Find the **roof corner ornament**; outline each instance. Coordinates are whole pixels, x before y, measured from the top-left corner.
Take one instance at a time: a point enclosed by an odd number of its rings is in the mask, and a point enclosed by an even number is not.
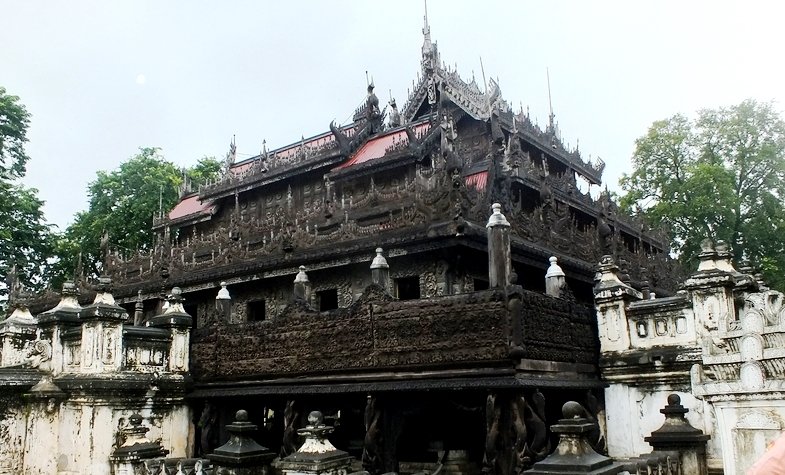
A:
[[[350,151],[350,139],[341,131],[340,127],[336,126],[334,119],[330,124],[329,127],[335,139],[342,154],[348,155]]]
[[[409,149],[414,155],[419,157],[423,153],[422,141],[418,138],[416,133],[410,125],[406,125],[404,130],[407,136]]]
[[[391,98],[389,104],[391,109],[389,119],[389,124],[390,128],[398,128],[401,124],[401,116],[398,110],[396,102],[394,98]]]
[[[231,167],[233,166],[236,160],[236,146],[235,137],[234,134],[230,143],[229,151],[226,155],[222,172],[226,177],[230,172]]]

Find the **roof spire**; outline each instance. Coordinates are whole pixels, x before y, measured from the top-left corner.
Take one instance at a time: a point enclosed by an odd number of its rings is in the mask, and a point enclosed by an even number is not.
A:
[[[427,0],[424,0],[424,22],[423,33],[428,40],[430,40],[430,30],[428,22],[427,9]]]
[[[434,46],[432,43],[430,33],[430,28],[427,15],[427,0],[424,0],[425,9],[424,24],[422,31],[424,38],[422,49],[422,60],[423,68],[425,71],[438,67],[438,58],[435,57]]]
[[[555,131],[555,125],[554,123],[555,115],[553,112],[551,97],[551,91],[549,74],[549,70],[546,66],[546,75],[548,88],[549,110],[550,110],[549,117],[549,127],[551,131]]]

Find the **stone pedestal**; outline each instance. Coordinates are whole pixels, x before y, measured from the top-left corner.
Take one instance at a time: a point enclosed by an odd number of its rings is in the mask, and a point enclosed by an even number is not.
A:
[[[524,473],[536,475],[554,475],[558,474],[571,475],[575,474],[608,475],[617,474],[622,472],[626,469],[620,464],[607,457],[595,452],[587,439],[588,434],[596,428],[596,423],[586,417],[586,411],[579,403],[570,401],[564,404],[562,410],[564,418],[560,420],[558,424],[551,426],[552,432],[559,435],[559,444],[554,452],[543,460],[535,464],[532,469],[528,470]]]
[[[141,475],[149,473],[145,461],[165,456],[167,452],[159,443],[151,441],[145,436],[149,429],[142,425],[142,416],[134,413],[129,419],[128,423],[121,431],[123,441],[120,445],[112,454],[109,459],[113,475]]]
[[[189,365],[189,353],[190,331],[193,321],[192,317],[184,311],[182,293],[180,288],[174,287],[171,293],[168,297],[168,305],[163,313],[154,317],[148,322],[148,326],[160,328],[168,328],[171,333],[172,339],[169,352],[169,371],[176,373],[184,373],[188,371]]]
[[[247,411],[239,410],[236,414],[234,423],[225,426],[230,435],[229,441],[207,456],[214,466],[215,472],[225,475],[264,475],[268,473],[271,461],[277,456],[268,449],[258,444],[250,437],[250,433],[257,431],[257,426],[249,422]]]
[[[652,446],[655,452],[665,452],[678,451],[682,473],[698,475],[704,475],[708,474],[706,459],[706,443],[710,436],[706,435],[700,430],[692,427],[684,416],[689,410],[682,406],[680,397],[672,393],[668,398],[668,403],[660,412],[665,415],[666,419],[663,425],[644,440]]]
[[[324,425],[322,413],[315,411],[309,414],[307,427],[297,431],[307,438],[299,450],[279,461],[275,466],[286,475],[347,475],[353,459],[347,452],[337,449],[325,438],[334,428]]]

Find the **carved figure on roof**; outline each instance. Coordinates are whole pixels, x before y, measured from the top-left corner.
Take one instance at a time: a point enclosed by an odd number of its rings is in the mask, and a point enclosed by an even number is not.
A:
[[[523,154],[520,141],[514,134],[510,134],[505,151],[505,169],[508,170],[515,168],[519,168],[521,165],[521,159]]]
[[[380,115],[379,102],[378,98],[373,91],[375,87],[373,83],[370,83],[367,88],[366,109],[366,119],[371,120],[378,118]]]
[[[401,124],[401,116],[398,110],[395,99],[393,97],[389,103],[391,109],[389,119],[389,126],[392,128],[399,127]]]
[[[552,203],[552,192],[549,184],[546,175],[540,175],[540,182],[539,195],[540,199],[544,206],[550,206]]]
[[[455,142],[457,138],[457,135],[452,117],[444,114],[440,125],[441,129],[441,152],[447,165],[448,172],[451,172],[461,167],[455,154]]]

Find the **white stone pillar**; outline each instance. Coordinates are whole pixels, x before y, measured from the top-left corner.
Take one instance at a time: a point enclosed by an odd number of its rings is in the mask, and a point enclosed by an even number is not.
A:
[[[546,295],[558,298],[562,296],[562,292],[566,284],[565,275],[561,267],[557,263],[557,257],[551,256],[549,259],[550,265],[545,276],[545,283]]]
[[[164,313],[152,318],[148,324],[150,327],[166,328],[170,329],[172,337],[169,355],[169,371],[176,373],[184,373],[189,371],[189,351],[190,331],[193,321],[192,317],[184,311],[182,293],[180,288],[174,287],[168,298],[168,305]]]
[[[9,366],[21,364],[25,362],[26,354],[26,345],[31,341],[35,339],[36,333],[36,321],[24,303],[19,302],[9,317],[0,323],[0,339],[2,339],[2,349],[0,349],[0,366]]]
[[[599,279],[594,289],[595,299],[595,304],[597,312],[599,339],[602,352],[624,351],[630,348],[630,331],[626,313],[626,304],[633,300],[642,300],[642,294],[621,281],[618,276],[618,268],[613,261],[613,257],[605,255],[601,260],[598,273]]]
[[[123,323],[128,320],[128,315],[124,309],[116,304],[111,292],[111,279],[107,277],[100,277],[99,286],[94,302],[80,311],[80,320],[82,324],[81,347],[81,371],[85,373],[115,373],[121,370],[123,358],[123,350],[122,337]]]
[[[61,338],[61,332],[65,329],[71,327],[77,327],[80,325],[79,314],[82,308],[77,301],[78,290],[73,282],[66,282],[63,286],[60,302],[54,308],[42,313],[38,317],[38,323],[41,330],[41,338],[47,340],[51,343],[51,370],[54,376],[63,372],[65,367],[65,350],[63,342]]]
[[[489,266],[489,288],[505,288],[509,283],[509,278],[511,271],[510,238],[509,234],[510,230],[510,224],[501,212],[501,204],[495,202],[492,206],[492,213],[486,226],[487,230],[487,239]]]

